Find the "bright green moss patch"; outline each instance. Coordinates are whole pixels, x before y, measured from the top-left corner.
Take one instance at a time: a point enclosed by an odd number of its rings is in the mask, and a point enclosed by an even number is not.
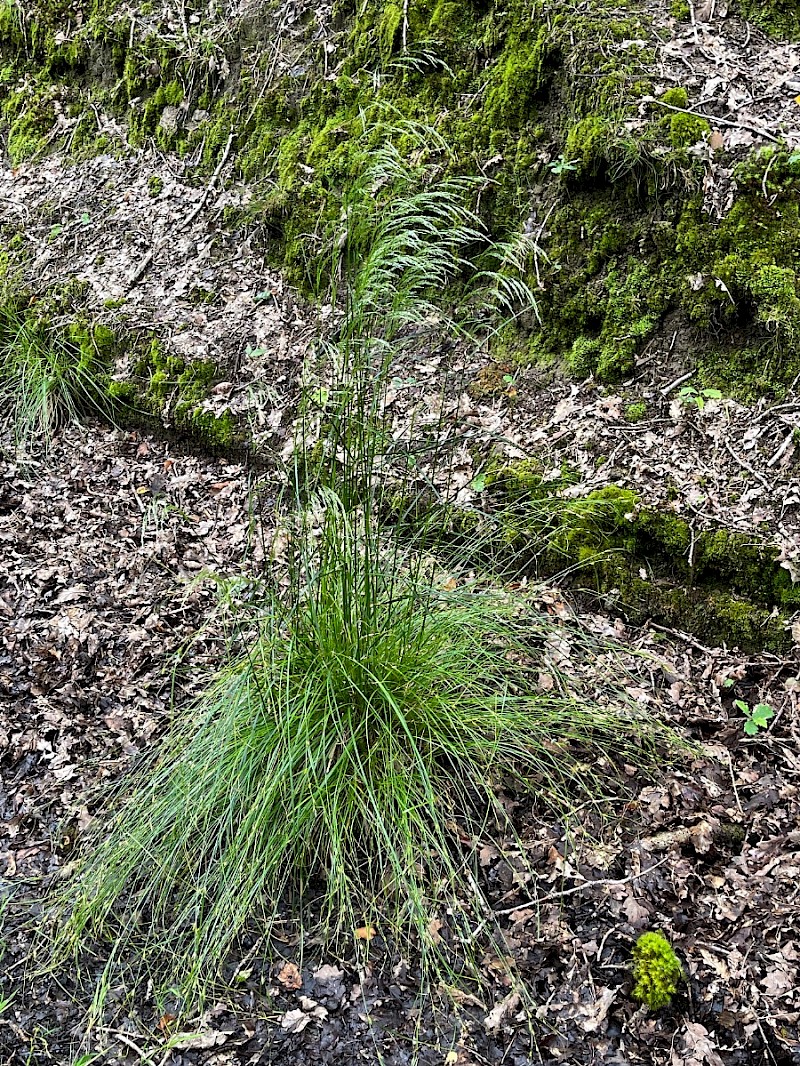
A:
[[[234,416],[227,410],[218,415],[202,407],[219,375],[216,365],[208,360],[188,361],[166,352],[161,341],[154,336],[140,350],[128,380],[112,383],[112,393],[129,407],[128,421],[136,421],[138,416],[151,417],[156,425],[173,426],[177,432],[198,443],[213,453],[240,450],[246,446],[246,440]]]
[[[795,0],[739,0],[738,5],[740,11],[743,16],[755,22],[765,30],[777,37],[793,40],[800,39],[800,11]]]
[[[643,933],[637,940],[633,950],[633,971],[635,984],[632,992],[633,998],[641,1002],[651,1010],[658,1010],[669,1005],[683,976],[681,964],[672,946],[662,933]]]
[[[611,484],[580,499],[561,499],[558,492],[576,480],[566,469],[559,478],[546,481],[539,463],[529,460],[491,471],[485,482],[496,503],[507,546],[519,557],[526,558],[539,574],[548,576],[576,568],[571,580],[580,587],[590,587],[636,623],[652,619],[679,628],[703,633],[705,639],[750,649],[767,647],[778,652],[792,645],[785,621],[800,608],[800,590],[777,561],[778,551],[758,538],[720,529],[695,532],[677,515],[647,508],[634,491]]]
[[[694,115],[682,113],[675,113],[670,120],[670,144],[677,149],[688,147],[706,138],[710,132],[710,126],[707,120]]]
[[[647,415],[647,405],[645,401],[635,401],[627,405],[624,411],[625,420],[630,423],[634,424],[643,420]]]

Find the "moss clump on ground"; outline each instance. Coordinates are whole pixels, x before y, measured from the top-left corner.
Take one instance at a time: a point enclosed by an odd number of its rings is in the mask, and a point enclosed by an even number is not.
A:
[[[151,416],[199,443],[213,453],[238,451],[245,447],[245,439],[235,417],[227,410],[218,415],[202,407],[219,375],[216,365],[208,360],[188,361],[166,352],[161,341],[154,337],[144,344],[132,361],[132,372],[126,380],[112,383],[112,394],[128,407],[134,421],[137,413]]]
[[[633,971],[635,983],[632,992],[633,998],[641,1002],[651,1010],[657,1010],[669,1006],[683,975],[680,962],[672,946],[663,934],[649,932],[641,935],[637,940],[633,950]]]
[[[647,414],[647,403],[643,400],[639,400],[631,403],[626,406],[624,413],[625,420],[632,424],[638,423],[646,418]]]
[[[636,623],[650,619],[703,634],[703,638],[749,649],[764,647],[783,652],[793,643],[786,624],[790,615],[800,609],[800,587],[793,585],[789,573],[779,565],[777,549],[748,536],[721,529],[693,533],[681,517],[644,507],[637,492],[611,484],[578,500],[560,497],[559,493],[576,479],[568,470],[554,480],[546,481],[541,466],[529,460],[490,471],[485,481],[498,515],[508,549],[544,576],[570,570],[576,585],[591,588]]]

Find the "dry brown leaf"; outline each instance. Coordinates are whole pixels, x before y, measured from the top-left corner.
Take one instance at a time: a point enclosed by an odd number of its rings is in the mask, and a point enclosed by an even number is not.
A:
[[[575,1019],[578,1025],[587,1033],[599,1032],[605,1021],[618,990],[611,988],[600,988],[593,1003],[580,1006],[579,1014]]]
[[[215,1030],[194,1034],[180,1034],[171,1040],[171,1046],[177,1049],[209,1049],[223,1044],[227,1041],[230,1034],[225,1032]]]
[[[673,1050],[672,1060],[674,1065],[683,1064],[690,1066],[724,1066],[723,1062],[717,1051],[712,1038],[706,1028],[701,1023],[687,1022],[685,1031],[682,1035],[684,1050],[683,1056],[678,1057],[677,1052]]]
[[[630,892],[623,903],[623,910],[629,922],[634,928],[638,928],[647,922],[650,917],[650,910],[646,905],[640,904],[632,893]]]
[[[287,960],[280,968],[277,974],[277,981],[286,989],[291,991],[300,989],[302,986],[302,976],[296,964]]]
[[[491,1034],[497,1032],[500,1028],[506,1016],[517,1008],[520,1002],[520,995],[515,992],[510,992],[506,997],[497,1004],[487,1015],[484,1021],[484,1027],[487,1033]]]

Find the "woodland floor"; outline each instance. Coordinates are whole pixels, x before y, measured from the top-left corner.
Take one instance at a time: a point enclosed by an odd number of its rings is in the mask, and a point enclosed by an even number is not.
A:
[[[515,814],[537,883],[522,885],[511,863],[487,846],[479,854],[488,897],[504,915],[508,947],[538,1007],[526,1017],[489,955],[483,961],[492,994],[418,998],[414,959],[387,958],[376,941],[369,961],[302,954],[288,925],[278,967],[243,960],[239,989],[192,1023],[183,1049],[163,1050],[173,1022],[146,1000],[130,1004],[121,993],[101,1026],[85,1033],[86,987],[68,973],[20,981],[44,879],[63,867],[103,791],[165,728],[173,695],[185,700],[204,682],[224,639],[210,575],[246,573],[261,562],[249,501],[256,486],[266,528],[279,482],[240,463],[199,456],[154,436],[89,424],[64,431],[44,466],[22,467],[6,454],[0,462],[0,763],[1,774],[0,893],[21,889],[26,907],[5,912],[0,987],[14,1002],[0,1017],[0,1065],[70,1064],[79,1050],[98,1053],[97,1063],[205,1064],[409,1062],[462,1064],[505,1063],[800,1064],[800,649],[786,659],[705,646],[703,636],[632,627],[552,585],[538,591],[541,607],[563,626],[563,642],[549,654],[565,657],[580,625],[618,641],[631,673],[629,692],[656,716],[703,745],[703,754],[650,783],[632,773],[603,824],[587,811],[584,835],[542,821],[519,799]],[[472,442],[509,457],[536,455],[556,469],[564,460],[583,475],[580,491],[619,481],[685,516],[697,529],[714,522],[745,533],[767,522],[793,575],[800,569],[800,477],[793,433],[800,411],[797,388],[779,404],[711,400],[702,411],[676,400],[676,383],[691,367],[691,337],[670,322],[640,357],[635,377],[615,391],[525,368],[477,399],[466,390],[487,364],[486,352],[430,352],[400,368],[386,407],[398,435],[408,424],[457,427],[463,443],[451,470],[463,504],[479,505]],[[208,404],[244,414],[261,449],[279,451],[291,443],[294,398],[316,325],[253,245],[232,245],[220,221],[224,206],[248,195],[246,188],[203,196],[180,164],[148,152],[66,166],[58,157],[0,172],[0,215],[24,223],[39,277],[78,276],[88,281],[91,306],[126,295],[126,323],[159,328],[177,354],[209,355],[231,370]],[[664,83],[677,65],[709,113],[737,116],[724,133],[749,148],[777,129],[800,145],[800,49],[771,43],[736,20],[718,20],[678,35],[665,22]],[[648,1015],[631,1000],[628,961],[638,931],[663,928],[685,964],[687,979],[670,1008]],[[748,738],[733,699],[769,703],[776,714],[767,732]],[[625,405],[641,398],[649,403],[644,421],[626,422]],[[707,193],[724,206],[727,173],[719,172]],[[148,195],[148,178],[156,172],[165,180],[157,197]],[[216,303],[197,304],[198,289],[214,289]]]
[[[605,826],[587,812],[584,838],[539,821],[519,800],[516,815],[537,881],[529,890],[516,884],[512,866],[488,846],[480,851],[485,886],[498,909],[522,907],[505,917],[508,945],[538,1004],[532,1035],[499,977],[491,1003],[461,994],[458,1010],[416,999],[414,961],[385,960],[378,944],[369,963],[301,955],[287,926],[284,965],[266,970],[251,962],[241,991],[191,1025],[200,1036],[186,1050],[158,1053],[170,1023],[148,1002],[118,1004],[87,1040],[108,1061],[198,1063],[408,1061],[416,1043],[424,1062],[441,1063],[452,1049],[460,1063],[547,1061],[645,1063],[790,1063],[800,1055],[797,916],[799,883],[798,706],[800,661],[735,654],[590,613],[577,619],[557,588],[542,588],[540,605],[563,623],[563,641],[553,655],[567,656],[579,623],[617,640],[630,658],[630,693],[661,718],[703,744],[708,757],[669,771],[656,784],[631,777]],[[258,562],[257,548],[243,561],[249,538],[248,472],[236,464],[182,455],[153,438],[90,426],[65,434],[44,471],[25,474],[7,461],[2,469],[3,614],[0,671],[2,690],[4,879],[8,886],[24,886],[29,905],[6,921],[3,989],[15,988],[29,935],[17,921],[36,912],[37,879],[66,864],[96,797],[163,728],[174,685],[181,699],[191,694],[218,649],[211,582],[196,582],[202,571],[230,574]],[[32,982],[0,1020],[4,1063],[67,1062],[81,1038],[86,999],[64,973]],[[675,943],[690,978],[671,1007],[651,1017],[636,1010],[625,965],[638,930],[663,927]],[[777,714],[768,733],[747,739],[732,698],[769,702]],[[191,642],[189,655],[173,675],[174,653]],[[489,956],[483,961],[490,980],[498,964]],[[721,696],[723,678],[735,678],[735,688]],[[540,903],[524,906],[534,889]]]

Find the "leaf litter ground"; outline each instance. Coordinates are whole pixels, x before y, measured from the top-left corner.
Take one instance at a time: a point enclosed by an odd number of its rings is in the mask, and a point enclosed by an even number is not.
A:
[[[631,776],[605,827],[586,816],[586,837],[543,822],[520,798],[509,795],[536,885],[513,858],[484,843],[479,852],[484,887],[503,918],[508,947],[537,1002],[536,1047],[497,958],[483,959],[495,1000],[455,992],[454,1003],[417,1002],[414,960],[385,957],[378,937],[367,963],[303,953],[286,925],[283,963],[266,970],[255,956],[239,961],[238,991],[195,1021],[186,1047],[163,1054],[164,1063],[320,1062],[407,1061],[416,1042],[424,1062],[481,1062],[559,1060],[574,1062],[793,1062],[798,1053],[798,770],[798,663],[764,655],[747,657],[626,627],[621,621],[585,612],[579,622],[630,649],[631,696],[705,745],[708,755],[652,784]],[[179,454],[153,438],[90,426],[62,438],[43,477],[3,462],[0,538],[3,544],[2,653],[3,880],[23,890],[27,913],[35,913],[44,878],[68,863],[73,847],[98,807],[98,795],[164,727],[173,689],[184,699],[200,684],[223,639],[213,621],[211,585],[192,581],[202,569],[230,574],[247,567],[249,473],[240,465]],[[0,1045],[8,1062],[49,1061],[67,1064],[81,1029],[81,1007],[70,996],[69,975],[37,980],[0,1018]],[[673,940],[689,976],[670,1009],[646,1017],[631,1000],[627,962],[637,932],[662,927]],[[130,1060],[163,1044],[173,1022],[147,1002],[118,1000],[90,1039],[92,1047]],[[2,986],[7,995],[17,984],[28,935],[13,910],[6,915]],[[563,640],[550,652],[563,666],[577,618],[557,587],[539,591],[540,606],[562,622]],[[770,703],[776,714],[768,733],[747,739],[735,700]],[[191,648],[173,675],[174,654]],[[549,685],[545,661],[539,683]]]
[[[575,607],[558,587],[539,591],[541,607],[563,623],[564,641],[550,654],[567,655],[575,618],[629,650],[633,698],[704,745],[707,756],[650,784],[631,774],[611,823],[571,837],[510,796],[541,903],[535,907],[521,867],[486,844],[478,849],[484,886],[503,917],[508,947],[538,1004],[534,1039],[495,958],[483,959],[494,994],[418,1002],[414,959],[385,958],[378,938],[367,964],[301,952],[287,924],[280,963],[266,970],[254,955],[239,960],[237,993],[193,1022],[185,1047],[163,1050],[174,1023],[147,1001],[116,1000],[88,1043],[107,1061],[210,1064],[408,1062],[416,1046],[422,1062],[776,1064],[800,1062],[800,802],[798,798],[800,657],[745,656],[664,631],[628,629],[619,619]],[[31,914],[40,903],[40,879],[58,873],[98,808],[97,797],[158,736],[168,720],[171,696],[191,697],[222,648],[211,583],[192,584],[199,572],[245,573],[258,551],[247,552],[249,473],[238,464],[189,456],[152,437],[91,426],[63,437],[43,473],[3,460],[0,487],[0,725],[3,819],[0,859],[4,889],[21,887]],[[245,188],[214,195],[195,213],[202,194],[177,164],[142,153],[65,168],[58,158],[0,173],[0,220],[24,223],[39,279],[80,276],[88,280],[90,310],[121,297],[140,325],[157,326],[177,355],[210,355],[232,370],[230,386],[207,401],[247,416],[265,448],[280,448],[288,440],[296,382],[313,329],[254,247],[226,245],[221,213],[249,195]],[[443,385],[458,384],[447,416],[474,442],[510,458],[534,454],[555,468],[565,460],[583,473],[582,492],[622,479],[651,502],[666,501],[668,480],[679,489],[670,505],[699,526],[717,522],[743,532],[769,522],[790,569],[800,555],[796,390],[777,405],[712,400],[701,413],[677,401],[673,385],[691,366],[691,350],[669,324],[640,357],[634,389],[648,403],[648,417],[632,426],[624,417],[630,394],[568,384],[528,369],[477,401],[466,389],[487,363],[485,353],[433,354],[400,369],[388,409],[397,437],[411,425],[440,425]],[[669,22],[660,3],[654,13],[665,31],[657,62],[665,85],[687,85],[691,106],[719,119],[726,149],[748,151],[778,132],[797,142],[798,48],[768,41],[716,7],[693,28]],[[68,1062],[81,1037],[83,1003],[73,1001],[69,975],[37,981],[0,1016],[0,1049],[7,1063]],[[688,977],[670,1009],[648,1017],[630,999],[629,951],[638,932],[662,927],[683,959]],[[17,987],[28,936],[14,910],[5,915],[0,985],[7,996]],[[767,732],[748,739],[736,700],[768,703],[776,712]],[[476,503],[474,450],[464,446],[452,470],[462,503]],[[730,185],[729,168],[711,168],[707,207],[724,211]],[[222,295],[213,305],[198,306],[196,294],[206,288]],[[164,180],[155,199],[147,191],[154,172]]]

